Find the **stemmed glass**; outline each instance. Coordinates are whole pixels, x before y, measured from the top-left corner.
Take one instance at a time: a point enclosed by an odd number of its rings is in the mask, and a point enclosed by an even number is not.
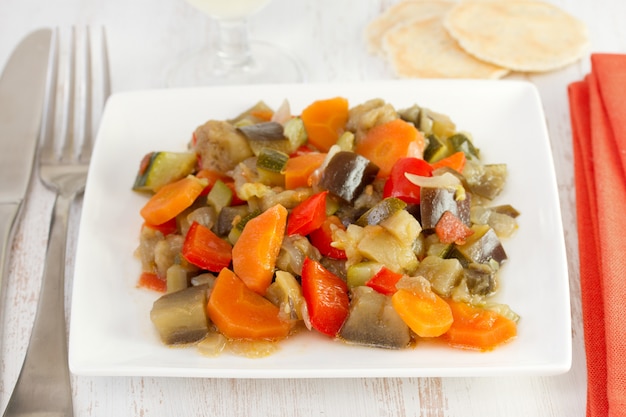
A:
[[[268,4],[272,0],[185,0],[210,17],[217,25],[217,34],[214,45],[193,54],[174,66],[168,77],[168,84],[173,87],[184,86],[223,85],[261,83],[286,83],[303,81],[303,72],[297,60],[285,50],[271,44],[257,41],[251,42],[249,38],[248,19]]]

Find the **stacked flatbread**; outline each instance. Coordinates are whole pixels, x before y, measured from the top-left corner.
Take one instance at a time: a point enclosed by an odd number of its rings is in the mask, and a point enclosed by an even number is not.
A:
[[[582,22],[553,5],[537,0],[466,0],[457,2],[446,0],[401,0],[370,23],[365,31],[368,50],[387,59],[398,77],[407,78],[499,78],[512,71],[533,72],[554,70],[565,66],[581,58],[588,48],[587,29]]]

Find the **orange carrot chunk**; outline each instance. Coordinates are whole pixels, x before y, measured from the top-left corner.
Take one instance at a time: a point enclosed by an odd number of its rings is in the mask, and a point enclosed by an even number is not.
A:
[[[398,289],[392,296],[392,305],[405,323],[420,337],[437,337],[442,335],[449,329],[453,322],[453,318],[450,306],[446,303],[447,302],[432,291],[421,293],[415,292],[405,289]]]
[[[322,152],[327,152],[331,146],[335,144],[342,133],[349,116],[348,100],[341,97],[337,97],[329,99],[316,101],[312,103],[302,111],[301,118],[304,124],[308,137],[308,142]]]
[[[309,187],[313,184],[310,182],[310,178],[314,171],[321,166],[327,154],[323,153],[312,152],[289,158],[285,167],[285,189],[294,189],[300,187]]]
[[[425,145],[425,141],[423,135],[419,132],[415,126],[401,119],[396,119],[389,122],[371,128],[357,144],[355,149],[357,153],[367,158],[373,163],[377,165],[380,169],[378,173],[378,177],[387,177],[391,172],[393,166],[398,159],[409,156],[413,157],[422,158]]]
[[[224,267],[216,279],[207,304],[207,313],[209,317],[223,335],[232,339],[263,340],[279,340],[288,336],[291,324],[279,318],[279,308],[273,304],[269,300],[249,289],[235,273]]]
[[[154,225],[160,225],[170,220],[189,207],[202,192],[206,185],[206,181],[197,178],[192,175],[164,186],[155,194],[148,201],[140,211],[141,215],[147,223]]]
[[[517,327],[515,322],[495,312],[472,306],[466,303],[447,300],[454,318],[454,322],[448,331],[443,335],[443,339],[447,341],[450,345],[456,347],[483,350],[490,350],[514,338],[517,334]]]
[[[278,256],[285,232],[288,212],[282,205],[277,204],[259,215],[248,221],[233,248],[232,252],[233,270],[250,289],[259,294],[264,295],[272,281],[276,260]]]

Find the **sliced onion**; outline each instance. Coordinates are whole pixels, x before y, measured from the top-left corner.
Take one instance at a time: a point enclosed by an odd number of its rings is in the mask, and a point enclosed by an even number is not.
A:
[[[290,107],[289,100],[285,99],[280,106],[274,113],[271,119],[271,121],[279,123],[284,126],[287,121],[292,117]]]
[[[459,179],[454,175],[448,172],[441,175],[433,176],[421,176],[413,174],[406,172],[405,176],[410,182],[421,187],[432,188],[443,188],[456,189],[461,183]]]

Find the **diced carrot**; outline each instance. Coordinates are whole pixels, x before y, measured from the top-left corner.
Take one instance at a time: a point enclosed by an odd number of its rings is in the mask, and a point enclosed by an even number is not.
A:
[[[326,153],[310,152],[302,155],[291,157],[288,160],[285,167],[285,189],[294,189],[300,187],[309,187],[312,185],[309,181],[312,173],[321,166],[327,155]]]
[[[335,144],[342,133],[349,116],[348,100],[342,97],[336,97],[331,99],[319,100],[312,103],[302,111],[301,118],[304,124],[308,137],[308,142],[322,152],[327,152],[331,146]]]
[[[398,159],[409,156],[413,157],[422,158],[425,145],[425,141],[423,135],[419,132],[415,126],[401,119],[396,119],[389,122],[375,126],[368,131],[363,138],[358,141],[355,152],[367,158],[380,168],[378,175],[380,177],[388,177],[394,164]]]
[[[481,350],[490,350],[514,338],[517,334],[517,327],[515,322],[495,312],[472,306],[466,303],[448,300],[454,320],[453,324],[443,337],[451,346]]]
[[[465,239],[474,233],[472,229],[463,223],[461,219],[449,211],[445,211],[435,226],[435,232],[439,239],[443,243],[455,243],[458,245],[462,245],[465,243]]]
[[[420,337],[437,337],[442,335],[449,329],[452,324],[453,320],[451,309],[444,299],[431,291],[423,293],[411,291],[406,289],[398,289],[392,296],[392,304],[395,310],[406,324]]]
[[[234,271],[249,288],[259,294],[264,295],[273,278],[274,268],[284,236],[288,213],[284,206],[277,204],[259,215],[248,221],[235,244],[232,251]]]
[[[263,121],[269,121],[273,118],[274,112],[270,110],[254,110],[250,112],[252,116]]]
[[[231,339],[266,340],[279,340],[288,336],[290,329],[290,324],[279,317],[279,308],[273,304],[269,300],[249,289],[243,281],[231,270],[224,268],[219,274],[211,291],[207,305],[207,313],[209,317],[223,335]]]
[[[431,164],[433,170],[440,168],[445,167],[451,168],[460,173],[462,173],[464,167],[466,162],[466,156],[464,152],[459,151],[451,155]]]
[[[140,211],[141,215],[148,224],[159,225],[169,221],[191,205],[204,189],[206,185],[206,181],[197,178],[193,176],[188,176],[178,181],[165,185],[156,193],[148,201]]]
[[[144,272],[140,275],[137,286],[143,288],[145,288],[159,292],[165,292],[167,288],[166,280],[161,278],[157,274],[148,272]]]

